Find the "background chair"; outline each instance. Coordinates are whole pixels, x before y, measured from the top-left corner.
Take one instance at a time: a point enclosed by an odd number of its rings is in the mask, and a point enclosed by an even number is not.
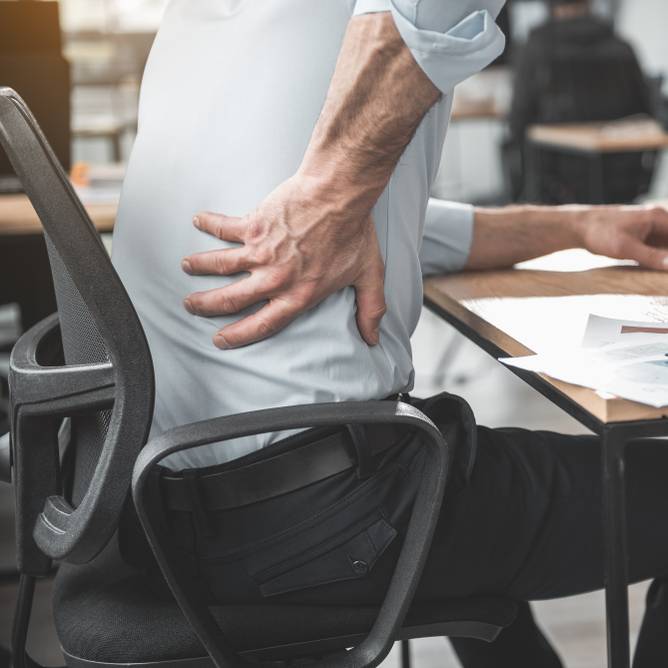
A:
[[[139,320],[94,228],[26,105],[11,89],[0,89],[0,140],[44,224],[59,312],[39,323],[18,341],[11,358],[11,466],[16,495],[18,562],[21,577],[13,637],[14,668],[36,665],[24,653],[35,579],[49,574],[54,560],[61,563],[55,585],[54,616],[68,667],[158,664],[166,668],[241,665],[249,661],[274,661],[307,657],[334,668],[378,665],[396,639],[456,634],[491,641],[516,617],[516,603],[501,599],[448,600],[438,605],[409,607],[429,546],[441,504],[449,463],[449,444],[427,418],[413,407],[393,401],[315,405],[255,412],[182,426],[145,445],[151,421],[154,389],[151,356]],[[389,422],[422,432],[427,461],[408,530],[391,584],[381,608],[279,605],[209,606],[203,603],[189,581],[165,528],[159,492],[159,463],[172,452],[250,434],[314,426],[338,426]],[[125,564],[114,541],[117,529],[132,510],[127,498],[132,480],[133,497],[141,523],[172,595],[162,596],[149,586],[143,573]]]
[[[504,161],[513,197],[523,196],[546,204],[581,203],[630,203],[650,190],[657,158],[656,150],[601,155],[601,185],[597,193],[590,186],[588,157],[541,147],[538,176],[527,173],[537,166],[526,159],[525,137],[527,128],[535,124],[602,122],[617,120],[638,115],[655,116],[657,111],[652,101],[650,87],[632,47],[611,31],[603,39],[594,28],[589,28],[588,37],[569,35],[561,27],[559,21],[553,21],[538,29],[530,39],[516,73],[515,95],[510,116],[511,138],[503,147]]]

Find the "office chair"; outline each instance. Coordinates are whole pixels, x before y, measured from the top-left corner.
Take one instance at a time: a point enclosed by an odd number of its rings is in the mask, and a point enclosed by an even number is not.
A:
[[[37,668],[25,650],[35,579],[50,574],[54,560],[61,564],[55,581],[54,618],[67,665],[71,668],[114,668],[151,665],[160,668],[197,668],[311,660],[314,666],[353,668],[378,665],[396,640],[441,635],[465,636],[491,641],[515,619],[516,603],[502,599],[464,599],[423,606],[410,606],[430,544],[444,492],[450,459],[450,445],[424,414],[401,402],[368,402],[313,405],[256,411],[182,426],[146,443],[152,416],[154,384],[151,356],[139,319],[97,233],[25,104],[13,90],[0,88],[0,139],[45,227],[59,310],[21,337],[11,355],[11,465],[16,497],[18,566],[21,574],[12,645],[14,668]],[[247,435],[298,428],[389,423],[420,431],[426,460],[406,536],[384,601],[380,607],[357,607],[270,604],[246,605],[205,605],[180,564],[181,554],[172,544],[160,498],[161,460],[179,450]],[[139,520],[172,595],[162,597],[152,589],[145,574],[123,562],[114,538],[124,513],[128,512],[130,489]]]

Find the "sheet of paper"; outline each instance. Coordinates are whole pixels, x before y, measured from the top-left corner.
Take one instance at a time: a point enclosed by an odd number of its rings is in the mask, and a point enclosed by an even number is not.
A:
[[[651,323],[632,321],[622,321],[591,316],[584,341],[588,346],[547,352],[527,357],[502,359],[501,361],[510,366],[548,375],[556,379],[590,388],[602,393],[609,394],[657,407],[668,406],[668,323]]]
[[[570,249],[563,251],[558,251],[549,255],[519,263],[516,267],[522,269],[556,272],[568,272],[585,271],[597,268],[626,265],[633,265],[638,264],[632,261],[622,261],[603,256],[595,255],[585,250],[577,249]]]
[[[572,348],[581,347],[589,318],[592,313],[604,316],[631,321],[662,321],[668,308],[668,297],[658,295],[650,296],[615,294],[598,294],[594,295],[569,295],[558,297],[507,297],[464,300],[463,305],[474,313],[480,313],[484,319],[535,353],[549,352],[567,347]]]
[[[612,344],[641,342],[653,337],[660,341],[664,337],[668,342],[668,323],[657,323],[615,319],[593,314],[589,316],[582,343],[583,347],[600,347]]]

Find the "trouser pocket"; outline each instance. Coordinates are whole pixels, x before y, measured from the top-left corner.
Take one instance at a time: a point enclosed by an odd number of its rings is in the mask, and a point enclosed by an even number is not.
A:
[[[374,567],[377,561],[397,536],[397,530],[389,524],[378,510],[329,537],[327,522],[299,536],[293,537],[281,546],[274,545],[268,550],[250,557],[247,563],[248,571],[264,597],[268,597],[332,583],[365,578]],[[323,541],[318,539],[327,536]]]

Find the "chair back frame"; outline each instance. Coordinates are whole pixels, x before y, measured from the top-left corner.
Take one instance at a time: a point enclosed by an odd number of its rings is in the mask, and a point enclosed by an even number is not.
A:
[[[19,569],[25,574],[44,575],[53,559],[82,563],[89,561],[104,547],[115,532],[129,490],[133,465],[147,438],[151,423],[154,398],[154,376],[151,356],[141,324],[124,287],[95,228],[30,111],[17,93],[8,88],[0,88],[0,141],[40,219],[48,239],[62,261],[107,349],[107,363],[68,365],[63,362],[56,315],[37,325],[23,336],[13,351],[10,369],[10,387],[12,450],[17,507],[17,533]],[[61,493],[57,433],[63,417],[107,407],[112,411],[108,432],[86,491],[75,509]]]

